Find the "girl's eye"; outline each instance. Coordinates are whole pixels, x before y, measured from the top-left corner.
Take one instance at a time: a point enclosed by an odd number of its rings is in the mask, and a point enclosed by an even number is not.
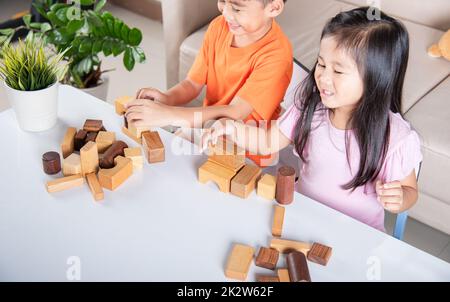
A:
[[[237,13],[241,11],[240,10],[233,7],[232,6],[232,10]]]
[[[336,70],[335,69],[335,73],[338,74],[342,74],[344,73]]]
[[[326,68],[324,67],[326,66],[319,63],[317,63],[318,66],[322,68]]]

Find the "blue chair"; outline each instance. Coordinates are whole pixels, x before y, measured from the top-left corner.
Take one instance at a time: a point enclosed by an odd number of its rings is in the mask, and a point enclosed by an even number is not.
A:
[[[408,213],[409,212],[405,211],[404,212],[397,214],[397,216],[395,224],[393,233],[393,237],[394,237],[399,240],[403,240],[404,236],[404,233],[408,217]],[[419,179],[420,171],[422,162],[420,163],[416,173],[417,182]]]

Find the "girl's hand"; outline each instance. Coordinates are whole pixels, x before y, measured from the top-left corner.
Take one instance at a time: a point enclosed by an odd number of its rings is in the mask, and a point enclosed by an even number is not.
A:
[[[161,127],[166,126],[170,124],[171,118],[172,113],[168,106],[163,104],[144,99],[137,99],[127,104],[126,107],[127,111],[125,115],[129,123],[137,127]]]
[[[136,99],[145,99],[153,101],[156,101],[164,104],[168,104],[168,96],[160,91],[156,89],[152,88],[142,88],[137,92]]]
[[[224,135],[234,137],[235,133],[235,128],[234,121],[227,119],[222,119],[215,122],[209,129],[205,129],[200,141],[200,145],[201,153],[208,149],[209,144],[216,145],[219,138]]]
[[[403,189],[400,181],[397,181],[389,183],[382,184],[382,181],[377,181],[376,186],[377,200],[382,204],[383,208],[390,212],[395,214],[399,213],[403,211],[404,200]]]

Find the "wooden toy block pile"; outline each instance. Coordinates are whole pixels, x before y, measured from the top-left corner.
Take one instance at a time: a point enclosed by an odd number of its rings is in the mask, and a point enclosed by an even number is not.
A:
[[[143,168],[144,153],[149,163],[165,162],[165,149],[158,132],[145,128],[139,128],[126,124],[121,131],[143,147],[130,147],[124,142],[116,139],[116,134],[106,130],[101,120],[87,119],[82,129],[68,128],[61,144],[61,151],[63,159],[62,168],[59,152],[47,152],[42,157],[44,173],[54,175],[62,172],[64,177],[47,182],[46,187],[49,193],[62,191],[83,185],[86,180],[93,196],[96,201],[105,199],[103,189],[114,191],[126,181],[134,172]],[[133,99],[127,97],[116,100],[115,104],[117,113],[122,116],[125,112],[124,105]]]
[[[277,273],[261,274],[256,274],[256,282],[311,282],[311,278],[309,272],[308,261],[325,266],[328,264],[332,254],[332,248],[316,242],[310,243],[284,239],[281,238],[285,212],[285,208],[281,206],[275,205],[273,218],[272,229],[273,238],[271,240],[268,247],[261,247],[255,257],[255,249],[251,246],[240,244],[235,244],[229,254],[225,269],[225,275],[227,278],[244,281],[246,280],[253,260],[256,266],[269,270]],[[286,267],[276,269],[281,256],[285,256]]]
[[[292,203],[294,195],[296,170],[287,166],[281,167],[278,171],[277,177],[269,174],[265,174],[261,176],[261,170],[259,167],[245,163],[245,151],[223,137],[215,147],[210,144],[208,152],[208,160],[198,169],[198,178],[199,182],[205,184],[210,181],[216,183],[220,191],[225,193],[229,193],[246,199],[256,187],[258,195],[266,199],[271,200],[276,199],[279,204],[286,205]]]

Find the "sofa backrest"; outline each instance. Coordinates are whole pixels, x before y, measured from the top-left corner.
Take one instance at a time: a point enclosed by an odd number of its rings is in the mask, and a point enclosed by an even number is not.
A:
[[[378,7],[385,12],[399,18],[444,31],[450,29],[450,0],[339,0],[337,1],[348,3],[357,6],[374,6]]]

